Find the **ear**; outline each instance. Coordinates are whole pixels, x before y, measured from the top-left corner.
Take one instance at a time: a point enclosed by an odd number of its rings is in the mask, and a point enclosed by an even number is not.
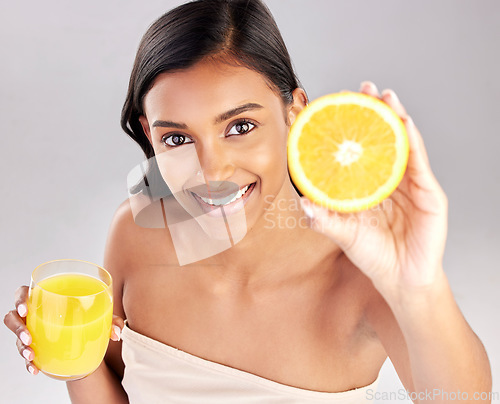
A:
[[[302,88],[298,87],[292,92],[293,98],[293,102],[289,106],[287,112],[287,123],[290,127],[292,125],[300,111],[308,104],[308,100],[306,92]]]
[[[144,115],[141,115],[139,118],[142,128],[148,139],[151,145],[153,146],[152,140],[149,123],[147,119]]]

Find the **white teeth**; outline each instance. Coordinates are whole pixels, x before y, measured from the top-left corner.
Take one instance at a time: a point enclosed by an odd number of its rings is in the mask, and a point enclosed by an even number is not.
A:
[[[200,197],[205,203],[216,206],[220,206],[228,204],[233,202],[242,197],[248,189],[250,185],[248,185],[241,189],[231,198],[231,194],[227,197],[218,199],[214,199],[206,198],[200,196]]]

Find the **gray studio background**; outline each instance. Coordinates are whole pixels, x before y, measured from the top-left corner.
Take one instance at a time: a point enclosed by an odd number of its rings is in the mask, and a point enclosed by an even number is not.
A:
[[[156,17],[182,1],[97,1],[74,2],[50,0],[9,2],[4,0],[0,4],[0,127],[1,202],[0,223],[0,310],[3,316],[13,305],[13,293],[20,284],[28,284],[31,270],[39,263],[58,258],[78,258],[102,263],[108,225],[117,206],[126,198],[126,174],[143,159],[140,150],[119,128],[119,117],[135,52],[143,32]],[[434,171],[450,199],[449,232],[444,264],[457,300],[465,316],[485,345],[493,367],[494,391],[500,391],[499,293],[500,225],[499,113],[500,105],[500,2],[494,0],[390,1],[268,0],[290,51],[298,74],[311,99],[341,89],[357,90],[362,80],[372,80],[381,88],[394,88],[423,133]],[[0,329],[0,403],[68,403],[64,384],[43,376],[31,377],[17,353],[14,336],[2,325]],[[397,391],[401,386],[389,362],[383,368],[379,391]]]

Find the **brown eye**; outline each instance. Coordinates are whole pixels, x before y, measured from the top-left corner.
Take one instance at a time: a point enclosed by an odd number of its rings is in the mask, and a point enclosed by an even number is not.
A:
[[[238,122],[233,125],[231,129],[228,133],[228,135],[243,135],[248,133],[255,128],[256,125],[248,121],[243,120]]]
[[[167,145],[171,147],[175,147],[183,145],[183,144],[192,143],[192,140],[190,139],[184,135],[180,134],[172,134],[174,135],[165,136],[162,138],[162,142]]]
[[[236,131],[239,133],[245,133],[249,131],[250,130],[250,126],[249,124],[245,122],[246,123],[237,124],[235,127]]]

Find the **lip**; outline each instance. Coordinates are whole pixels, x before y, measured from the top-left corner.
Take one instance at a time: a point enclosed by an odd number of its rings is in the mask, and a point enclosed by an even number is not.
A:
[[[256,182],[247,184],[239,188],[238,191],[244,188],[248,185],[250,185],[244,195],[235,201],[225,205],[216,206],[208,204],[201,199],[200,196],[193,192],[191,193],[201,208],[203,212],[212,217],[222,217],[224,212],[225,215],[230,215],[242,209],[243,207],[248,201],[256,185]],[[213,199],[217,199],[213,195],[212,196]]]

